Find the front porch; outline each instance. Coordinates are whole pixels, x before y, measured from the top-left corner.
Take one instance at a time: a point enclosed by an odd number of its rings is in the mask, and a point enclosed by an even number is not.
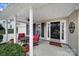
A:
[[[76,4],[72,3],[74,4],[9,4],[5,10],[1,11],[2,16],[1,14],[0,19],[1,19],[0,23],[5,29],[5,33],[1,35],[3,35],[3,39],[0,43],[1,44],[7,42],[9,42],[11,38],[12,40],[13,38],[14,44],[19,43],[19,37],[18,39],[19,34],[24,34],[24,38],[21,39],[27,40],[28,38],[29,43],[28,41],[29,49],[29,55],[31,56],[35,55],[33,56],[73,56],[78,55],[78,44],[76,43],[78,43],[77,39],[78,41],[77,33],[78,32],[77,27],[78,23],[77,24],[78,20],[76,16],[78,16],[78,8],[76,12],[76,10],[74,10]],[[73,34],[69,32],[69,26],[70,22],[74,22],[75,21],[75,27],[76,25],[75,30],[76,32],[73,33]],[[33,45],[33,36],[37,33],[39,34],[39,38],[38,45],[34,46]],[[50,41],[52,42],[61,43],[61,46],[63,47],[59,47],[54,45],[49,45]],[[70,47],[71,45],[71,49],[66,45],[64,44],[68,44]],[[27,44],[27,42],[22,42],[22,44]],[[56,9],[52,8],[55,6],[56,6]],[[63,7],[66,7],[64,10]],[[60,12],[57,10],[60,9]],[[72,12],[70,12],[71,10],[72,8]],[[13,7],[16,6],[15,8]],[[75,20],[76,19],[76,22]]]

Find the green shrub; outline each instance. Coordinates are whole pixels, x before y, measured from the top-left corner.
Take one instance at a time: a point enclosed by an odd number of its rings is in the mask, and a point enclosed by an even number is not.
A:
[[[7,44],[9,43],[0,45],[0,56],[24,56],[26,54],[24,54],[21,46],[17,44]]]

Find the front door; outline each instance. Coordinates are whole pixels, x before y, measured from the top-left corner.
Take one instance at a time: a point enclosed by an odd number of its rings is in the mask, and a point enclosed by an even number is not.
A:
[[[55,41],[61,42],[62,43],[66,43],[66,21],[57,21],[55,22],[47,22],[47,37],[46,35],[47,39],[47,40],[51,40],[51,39]]]
[[[51,39],[55,40],[53,41],[57,40],[60,40],[60,22],[50,22],[51,27],[49,28],[51,28],[50,33],[51,37],[50,35]]]

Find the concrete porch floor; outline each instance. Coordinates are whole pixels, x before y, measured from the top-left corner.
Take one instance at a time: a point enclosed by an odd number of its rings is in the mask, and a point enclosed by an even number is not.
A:
[[[41,41],[38,46],[34,46],[34,56],[74,56],[74,54],[70,49],[66,48],[59,47],[52,45],[50,45],[48,41]]]

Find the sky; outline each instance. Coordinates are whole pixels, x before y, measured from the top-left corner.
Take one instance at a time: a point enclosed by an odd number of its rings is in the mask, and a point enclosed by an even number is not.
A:
[[[8,3],[0,3],[0,11],[4,11],[2,10],[5,9],[7,7]]]

